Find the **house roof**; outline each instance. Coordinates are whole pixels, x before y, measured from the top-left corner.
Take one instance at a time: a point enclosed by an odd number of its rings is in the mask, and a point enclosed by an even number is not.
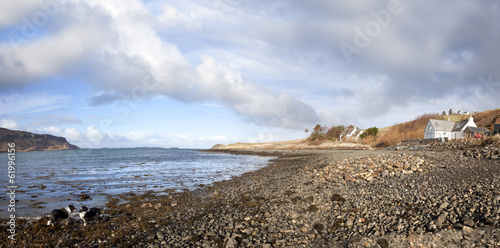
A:
[[[350,134],[356,129],[358,128],[355,127],[349,127],[345,129],[344,130],[342,133],[342,135],[346,135]]]
[[[470,126],[465,129],[466,133],[467,131],[476,133],[483,132],[489,132],[489,130],[485,128],[471,127]]]
[[[362,131],[363,133],[363,130],[362,129],[358,129],[353,133],[352,132],[351,136],[356,136],[357,138],[358,134],[359,136]]]
[[[460,131],[466,126],[469,121],[468,119],[456,122],[440,120],[432,119],[430,119],[431,125],[434,127],[435,131],[448,131],[446,132]]]
[[[461,120],[463,121],[454,122],[454,126],[452,131],[461,131],[464,126],[468,123],[468,120]]]
[[[441,120],[431,119],[429,120],[435,131],[445,131],[452,132],[455,126],[455,122]]]

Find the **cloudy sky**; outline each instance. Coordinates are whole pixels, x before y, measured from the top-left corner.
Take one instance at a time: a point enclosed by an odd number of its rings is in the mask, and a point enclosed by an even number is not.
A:
[[[303,138],[305,128],[312,129],[316,123],[330,126],[354,124],[363,128],[374,126],[382,127],[410,120],[421,114],[446,110],[478,111],[499,108],[500,101],[500,2],[494,0],[462,1],[420,1],[258,0],[42,0],[0,1],[0,127],[64,136],[71,142],[82,147],[128,147],[147,146],[205,148],[217,143],[269,141]]]

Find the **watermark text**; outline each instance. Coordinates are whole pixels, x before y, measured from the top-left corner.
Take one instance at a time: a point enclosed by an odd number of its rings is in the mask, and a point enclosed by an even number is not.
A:
[[[8,173],[9,183],[7,187],[8,193],[7,193],[9,201],[8,210],[10,217],[8,223],[7,221],[8,228],[7,230],[9,234],[8,238],[15,241],[16,229],[16,217],[15,213],[16,207],[15,202],[16,204],[16,188],[17,190],[16,181],[16,162],[15,143],[8,143],[8,154],[7,152],[8,159]]]

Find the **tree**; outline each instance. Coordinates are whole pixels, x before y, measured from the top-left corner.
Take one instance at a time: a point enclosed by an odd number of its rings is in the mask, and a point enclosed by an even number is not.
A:
[[[461,111],[462,110],[458,110],[457,113],[457,115],[460,115]]]
[[[309,129],[305,129],[306,136],[306,138],[309,131]]]
[[[451,108],[449,111],[449,115],[453,115],[453,112]]]
[[[373,127],[366,129],[359,137],[362,139],[367,138],[365,137],[371,136],[375,137],[378,133],[379,131],[377,127]]]
[[[323,127],[319,124],[318,124],[314,127],[313,132],[314,133],[321,133],[323,129]]]
[[[442,114],[442,116],[445,116],[446,115],[446,111],[443,111]]]
[[[345,129],[344,126],[340,125],[338,126],[329,128],[327,132],[326,133],[326,138],[329,139],[339,139],[342,132]]]

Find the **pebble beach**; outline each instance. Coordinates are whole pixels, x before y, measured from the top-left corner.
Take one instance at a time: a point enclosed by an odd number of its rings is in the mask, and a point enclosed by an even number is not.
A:
[[[74,218],[68,225],[48,226],[46,217],[34,221],[18,220],[14,243],[3,235],[2,246],[9,247],[252,247],[500,247],[500,162],[497,145],[492,146],[489,156],[475,156],[481,152],[446,149],[429,150],[276,150],[216,151],[277,157],[265,168],[191,191],[173,192],[159,196],[153,192],[137,195],[132,193],[109,197],[101,222],[92,222],[84,228],[81,220]]]

